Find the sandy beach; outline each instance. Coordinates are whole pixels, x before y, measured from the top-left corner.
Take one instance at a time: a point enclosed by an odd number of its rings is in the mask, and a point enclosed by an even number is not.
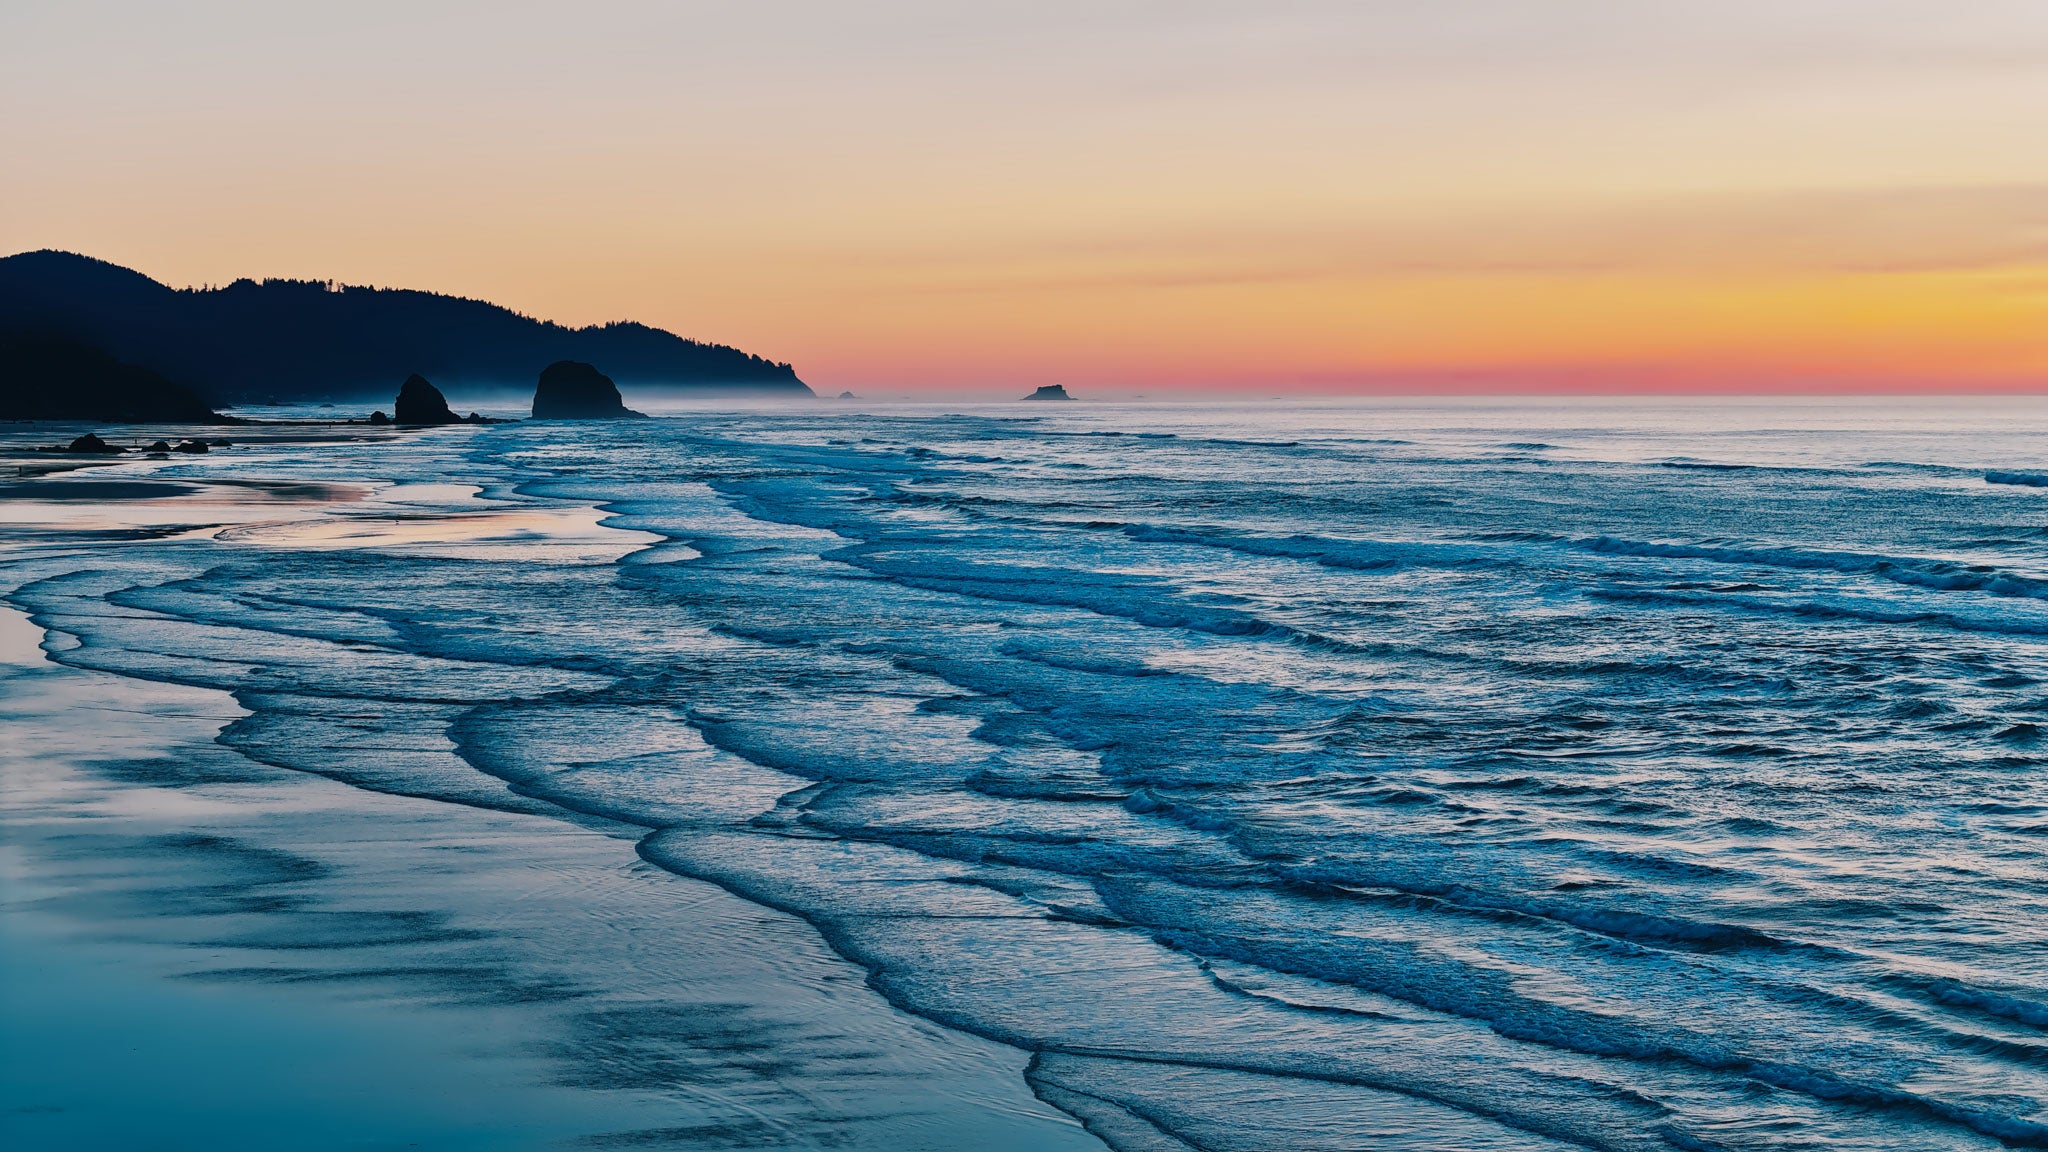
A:
[[[2034,1043],[2042,1022],[2038,663],[2048,606],[2042,569],[2032,409],[1875,403],[1846,411],[1780,404],[1233,405],[689,410],[643,421],[465,426],[397,435],[343,425],[262,425],[210,454],[45,471],[48,429],[0,431],[0,461],[22,469],[0,493],[0,779],[6,1039],[0,1134],[9,1148],[765,1148],[1476,1152],[1771,1150],[1784,1132],[1846,1148],[1998,1150],[2048,1142]]]
[[[1073,1121],[1034,1099],[1023,1082],[1026,1053],[941,1029],[893,1009],[801,921],[638,861],[631,846],[647,829],[594,818],[532,815],[386,794],[261,764],[214,741],[223,726],[246,714],[227,693],[64,667],[47,660],[42,645],[66,645],[11,609],[0,611],[0,860],[6,1037],[0,1041],[0,1142],[17,1149],[736,1147],[916,1149],[1101,1147]],[[95,478],[93,500],[66,502],[89,511],[108,494],[162,498],[146,507],[105,500],[103,531],[148,531],[150,521],[189,522],[201,511],[177,484]],[[258,512],[278,516],[265,494],[245,489]]]

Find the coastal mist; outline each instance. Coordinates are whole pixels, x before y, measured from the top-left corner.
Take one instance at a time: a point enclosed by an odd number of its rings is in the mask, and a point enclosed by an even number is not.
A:
[[[1028,1092],[1118,1150],[1899,1150],[2048,1146],[2048,436],[2037,401],[1479,402],[865,406],[655,411],[653,420],[460,427],[349,445],[257,446],[95,472],[184,485],[359,485],[369,498],[279,502],[259,516],[122,531],[52,522],[7,554],[4,598],[46,631],[49,659],[76,669],[232,692],[242,714],[217,739],[237,755],[383,793],[616,829],[617,859],[799,918],[867,979],[840,992],[1024,1053]],[[673,920],[677,953],[704,924]]]

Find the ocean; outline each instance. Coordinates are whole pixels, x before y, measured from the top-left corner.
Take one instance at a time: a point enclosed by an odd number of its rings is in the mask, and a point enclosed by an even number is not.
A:
[[[264,767],[236,796],[303,775],[456,813],[604,831],[601,850],[660,884],[706,884],[819,940],[858,979],[833,994],[984,1052],[1014,1052],[1017,1097],[924,1146],[995,1146],[1006,1126],[1079,1122],[1060,1138],[1140,1150],[1983,1149],[2048,1146],[2048,406],[2033,400],[1485,400],[673,408],[648,421],[513,424],[327,442],[270,442],[20,482],[1,506],[0,598],[29,616],[51,667],[231,696],[211,752]],[[575,977],[595,987],[648,955],[688,972],[692,948],[769,949],[739,918],[715,931],[681,914],[606,945],[599,926],[578,937]],[[851,1104],[799,1128],[670,1130],[678,1147],[862,1145],[863,1119]],[[719,1080],[653,1078],[638,1089],[681,1088],[719,1108]],[[772,1077],[800,1094],[812,1064],[789,1060]],[[418,872],[410,895],[430,903],[448,876]],[[635,1002],[661,1004],[667,977],[646,978]]]

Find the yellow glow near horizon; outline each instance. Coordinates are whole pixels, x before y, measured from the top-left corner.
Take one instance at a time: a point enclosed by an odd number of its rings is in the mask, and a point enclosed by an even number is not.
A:
[[[629,317],[791,362],[820,390],[1006,392],[1055,380],[1100,391],[1448,388],[2039,388],[2048,384],[2048,7],[2029,1],[1744,0],[1716,6],[1588,0],[1443,6],[1324,2],[955,6],[900,0],[850,10],[819,3],[601,2],[568,12],[544,4],[376,0],[319,15],[227,0],[178,7],[24,0],[0,15],[0,146],[13,162],[0,190],[0,249],[78,249],[179,285],[283,274],[458,292],[574,324]]]

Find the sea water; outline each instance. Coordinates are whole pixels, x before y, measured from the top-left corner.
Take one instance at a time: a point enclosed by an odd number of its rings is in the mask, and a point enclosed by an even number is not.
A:
[[[382,443],[230,452],[150,468],[180,484],[356,484],[373,496],[247,515],[151,512],[147,529],[64,533],[58,517],[7,562],[55,660],[119,674],[230,690],[247,712],[220,739],[260,761],[453,804],[604,817],[644,828],[640,857],[805,919],[901,1010],[1031,1052],[1030,1088],[1117,1149],[1968,1149],[2048,1145],[2048,407],[2034,402],[1815,401],[909,406],[677,410],[647,421],[456,428]]]

